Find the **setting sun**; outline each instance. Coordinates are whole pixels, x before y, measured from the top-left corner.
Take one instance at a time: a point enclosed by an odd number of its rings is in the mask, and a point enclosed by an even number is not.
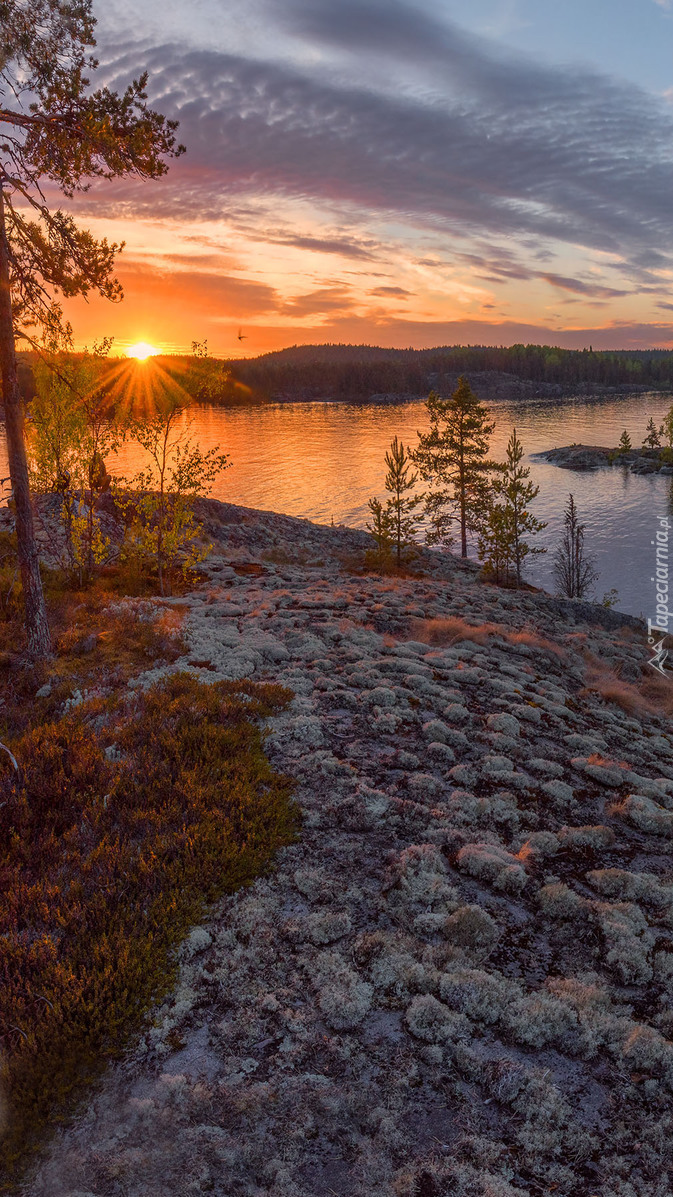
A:
[[[150,357],[158,354],[160,350],[146,342],[139,342],[129,347],[126,351],[126,356],[133,358],[139,361],[143,361]]]

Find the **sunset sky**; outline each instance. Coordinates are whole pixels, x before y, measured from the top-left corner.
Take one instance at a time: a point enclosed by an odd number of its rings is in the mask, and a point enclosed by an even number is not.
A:
[[[67,305],[78,345],[112,334],[118,351],[141,339],[167,351],[188,352],[192,340],[207,338],[211,354],[255,354],[297,343],[337,341],[395,346],[534,341],[599,348],[673,346],[673,0],[323,0],[110,0],[97,6],[100,67],[97,81],[120,87],[147,68],[151,99],[165,114],[178,117],[187,152],[161,181],[99,184],[74,204],[79,220],[98,234],[127,242],[118,269],[127,296],[120,307],[98,300]]]

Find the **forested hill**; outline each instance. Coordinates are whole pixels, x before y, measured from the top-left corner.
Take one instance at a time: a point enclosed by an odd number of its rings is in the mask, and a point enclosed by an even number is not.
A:
[[[517,345],[507,348],[476,346],[450,346],[419,350],[330,344],[322,345],[301,345],[257,357],[227,363],[235,380],[249,388],[255,398],[350,398],[362,400],[374,395],[397,394],[424,395],[433,387],[445,391],[461,373],[466,373],[484,398],[571,394],[617,388],[621,390],[673,389],[673,352],[666,350],[595,352],[591,349],[567,350],[549,346]]]

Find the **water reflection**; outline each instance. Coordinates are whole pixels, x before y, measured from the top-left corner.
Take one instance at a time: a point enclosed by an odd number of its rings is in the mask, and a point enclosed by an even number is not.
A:
[[[283,404],[233,409],[198,407],[193,409],[196,439],[205,450],[218,443],[231,455],[233,466],[218,478],[212,494],[226,501],[309,518],[319,522],[365,526],[368,498],[383,494],[383,454],[395,433],[406,443],[415,444],[417,431],[428,427],[422,403],[367,408],[324,402],[307,404]],[[531,476],[541,489],[533,509],[538,518],[549,522],[538,542],[554,548],[560,533],[563,507],[571,489],[586,527],[586,543],[597,559],[600,576],[596,589],[599,598],[614,586],[620,594],[619,608],[637,614],[649,614],[651,544],[657,515],[673,514],[673,478],[633,475],[621,467],[578,473],[561,469],[531,457]],[[556,445],[579,443],[613,446],[625,427],[635,445],[641,444],[650,414],[659,424],[671,402],[669,397],[639,395],[588,402],[577,399],[554,404],[530,400],[489,405],[497,424],[491,451],[500,459],[514,424],[529,456]],[[527,575],[532,582],[552,590],[550,554],[533,560]],[[136,446],[125,445],[114,464],[124,474],[135,473],[144,463]],[[4,443],[0,447],[0,478],[7,473]]]

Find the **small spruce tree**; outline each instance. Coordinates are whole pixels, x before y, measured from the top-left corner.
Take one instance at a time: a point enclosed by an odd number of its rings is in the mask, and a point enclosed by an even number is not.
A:
[[[645,447],[653,449],[661,447],[660,432],[655,425],[653,417],[650,417],[646,429],[646,435],[643,442],[643,447]]]
[[[586,555],[584,545],[585,524],[580,523],[574,497],[571,492],[564,511],[564,527],[561,541],[557,548],[554,556],[553,571],[557,586],[557,593],[565,597],[581,599],[587,596],[599,575],[594,563],[594,559]]]
[[[632,450],[632,443],[629,434],[625,428],[621,435],[618,448],[620,453],[626,453]]]
[[[485,574],[499,585],[507,585],[511,582],[513,559],[513,542],[511,524],[504,504],[492,501],[480,527],[478,543],[478,555],[483,564]]]
[[[521,465],[524,451],[514,428],[508,442],[505,462],[499,466],[500,476],[492,483],[492,490],[497,499],[501,500],[504,513],[501,518],[507,533],[506,539],[512,572],[517,585],[521,584],[523,562],[527,556],[544,553],[547,549],[531,546],[524,537],[538,533],[546,527],[546,523],[539,520],[528,510],[530,504],[539,494],[539,487],[529,481],[530,468]]]
[[[449,544],[451,539],[450,526],[454,520],[460,529],[461,555],[467,558],[467,539],[469,531],[478,531],[487,513],[489,504],[488,474],[497,467],[488,459],[489,439],[496,425],[488,420],[488,411],[472,391],[465,377],[461,375],[456,389],[448,400],[432,391],[425,405],[430,421],[430,432],[418,434],[419,442],[413,457],[423,480],[431,483],[433,489],[426,495],[426,516],[430,525],[426,538],[429,544]]]
[[[418,513],[417,509],[423,502],[424,494],[411,495],[418,481],[418,472],[410,473],[413,460],[403,443],[395,436],[385,456],[387,471],[385,479],[385,487],[391,496],[386,505],[392,531],[393,544],[398,568],[401,566],[404,549],[413,541],[416,529],[423,519],[422,513]]]
[[[390,563],[392,558],[393,536],[389,511],[383,505],[380,500],[374,498],[369,500],[368,506],[372,516],[372,522],[365,525],[372,534],[376,547],[367,557],[369,561],[384,570]]]
[[[413,540],[415,531],[424,518],[417,509],[424,501],[424,494],[411,494],[418,482],[418,472],[411,473],[412,459],[407,449],[396,435],[385,455],[386,472],[385,487],[390,495],[384,507],[377,499],[370,500],[369,506],[374,523],[368,526],[373,533],[379,549],[385,556],[389,550],[394,552],[397,568],[401,566],[405,551]]]

